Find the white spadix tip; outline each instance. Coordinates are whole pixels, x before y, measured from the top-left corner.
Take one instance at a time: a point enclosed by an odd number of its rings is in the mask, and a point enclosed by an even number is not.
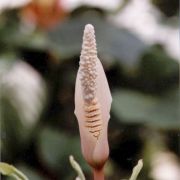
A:
[[[93,30],[94,32],[94,26],[91,24],[87,24],[85,27],[85,31],[92,31]]]
[[[96,46],[95,33],[93,25],[89,24],[88,24],[85,26],[83,38],[82,49],[80,59],[80,63],[81,83],[83,91],[83,97],[86,103],[90,103],[95,97],[96,93],[96,87],[97,71],[96,67],[97,57],[97,51]]]

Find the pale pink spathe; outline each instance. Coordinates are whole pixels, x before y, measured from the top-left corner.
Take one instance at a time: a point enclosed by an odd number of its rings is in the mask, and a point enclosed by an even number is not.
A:
[[[80,70],[78,70],[76,81],[75,92],[75,114],[77,118],[79,126],[81,141],[81,146],[83,155],[87,162],[94,168],[102,168],[104,165],[108,157],[109,153],[108,139],[107,137],[108,123],[110,116],[110,111],[112,100],[112,99],[108,83],[101,63],[99,59],[96,57],[96,65],[95,65],[97,75],[96,82],[96,97],[100,105],[102,125],[102,129],[100,133],[100,135],[98,139],[94,138],[89,132],[89,131],[85,126],[85,117],[84,106],[85,102],[83,96],[83,90],[82,85],[80,80],[81,76]]]

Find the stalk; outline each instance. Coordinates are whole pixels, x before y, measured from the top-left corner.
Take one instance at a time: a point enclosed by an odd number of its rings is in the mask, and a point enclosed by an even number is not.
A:
[[[93,169],[93,172],[94,180],[104,180],[104,175],[103,168],[101,169]]]

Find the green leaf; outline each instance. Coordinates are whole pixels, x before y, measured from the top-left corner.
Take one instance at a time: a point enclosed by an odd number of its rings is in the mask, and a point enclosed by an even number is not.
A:
[[[140,65],[139,68],[141,75],[142,78],[148,81],[156,82],[156,81],[164,79],[170,77],[178,76],[179,72],[179,69],[178,62],[169,56],[165,51],[160,45],[155,45],[148,49],[148,50],[142,57],[140,61]]]
[[[157,126],[166,129],[179,129],[180,127],[179,114],[180,116],[179,108],[180,106],[179,102],[180,96],[179,89],[177,89],[170,92],[163,97],[158,99],[159,100],[157,105],[153,107],[151,111],[149,116],[149,120]]]
[[[28,180],[28,178],[20,171],[13,166],[3,162],[0,162],[0,171],[3,175],[10,176],[17,180]]]
[[[45,164],[50,168],[54,170],[58,173],[62,170],[63,176],[67,176],[69,172],[70,175],[72,172],[71,168],[69,166],[68,158],[70,154],[73,154],[78,160],[81,164],[84,170],[87,172],[88,168],[81,154],[80,144],[79,137],[73,136],[73,137],[66,134],[62,132],[61,133],[53,129],[48,128],[44,128],[40,133],[38,139],[38,147],[39,155]],[[65,169],[67,171],[63,171]]]
[[[121,90],[113,93],[113,99],[112,110],[114,114],[122,120],[126,120],[127,122],[131,122],[131,123],[135,122],[136,123],[144,121],[147,117],[147,112],[158,102],[156,102],[157,100],[151,96],[147,96],[140,93],[128,90]]]
[[[37,31],[26,29],[27,27],[23,30],[20,28],[21,26],[19,23],[13,24],[15,22],[11,22],[11,23],[5,25],[1,27],[0,28],[0,35],[1,33],[0,39],[0,43],[6,46],[5,47],[1,52],[11,50],[9,51],[15,50],[16,52],[17,48],[25,48],[34,49],[42,51],[43,50],[47,50],[47,44],[48,44],[46,36],[42,31]],[[10,18],[12,18],[11,16]]]
[[[66,139],[67,139],[65,135],[64,134],[62,135],[59,133],[50,129],[44,129],[41,133],[39,139],[39,143],[38,143],[40,147],[39,146],[40,153],[44,159],[44,161],[49,165],[47,166],[53,167],[57,166],[59,167],[60,160],[63,159],[64,154],[66,154],[66,147],[65,147],[67,142]],[[61,163],[63,163],[62,161]]]
[[[112,112],[120,121],[127,123],[141,123],[158,128],[167,129],[177,129],[180,127],[179,118],[179,109],[178,111],[179,103],[178,101],[179,97],[179,91],[177,90],[169,93],[160,98],[147,95],[138,92],[127,90],[119,90],[121,91],[116,91],[113,93],[113,97]]]

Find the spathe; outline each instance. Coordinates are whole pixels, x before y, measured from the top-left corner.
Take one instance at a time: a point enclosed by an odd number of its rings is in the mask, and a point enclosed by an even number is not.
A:
[[[79,126],[81,141],[81,146],[83,155],[85,159],[93,168],[98,169],[102,169],[108,157],[109,153],[109,149],[107,135],[108,123],[110,116],[110,110],[112,99],[110,91],[106,77],[101,63],[97,56],[95,36],[94,33],[94,27],[89,24],[85,26],[83,42],[80,60],[80,66],[77,74],[75,92],[75,114],[77,118]],[[95,133],[92,133],[91,128],[93,125],[87,127],[87,118],[85,109],[88,107],[94,107],[93,102],[96,101],[96,105],[94,106],[98,108],[98,115],[96,114],[98,118],[98,123],[101,125],[95,124],[100,132],[96,139]]]

